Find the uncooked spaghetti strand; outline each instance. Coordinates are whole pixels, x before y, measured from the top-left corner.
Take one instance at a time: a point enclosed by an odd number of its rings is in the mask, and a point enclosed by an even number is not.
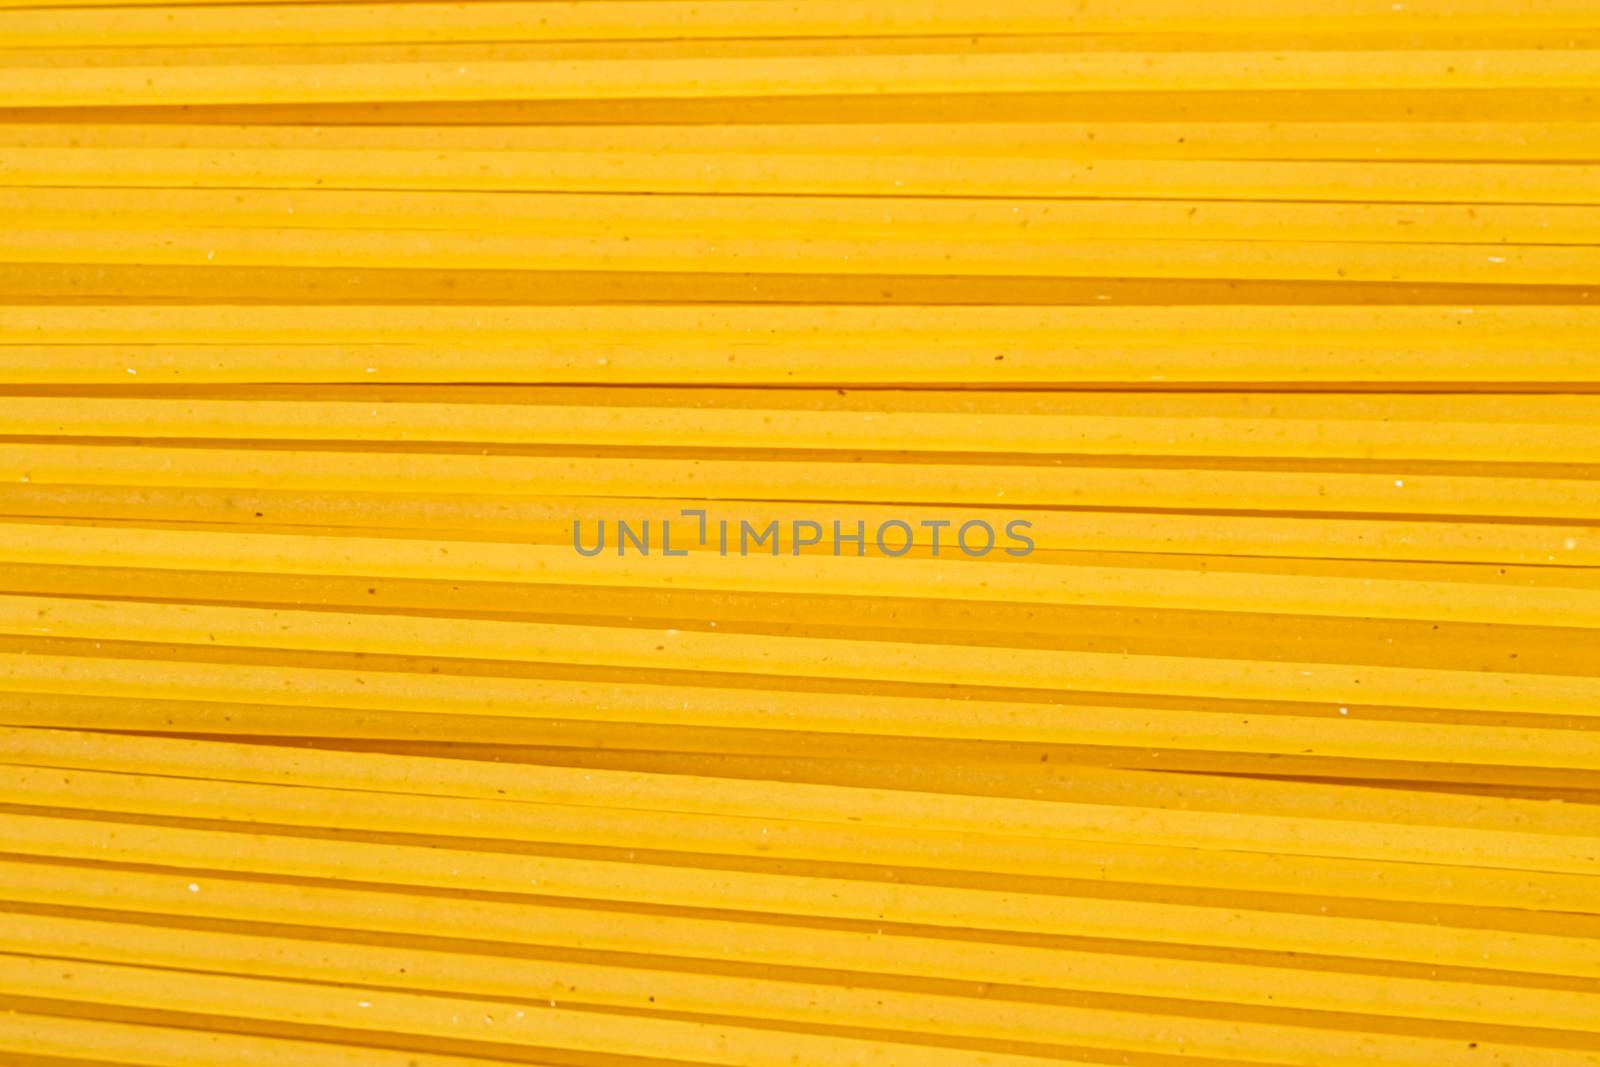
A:
[[[1037,551],[1089,551],[1316,559],[1590,566],[1600,565],[1600,529],[1585,525],[1143,513],[1135,515],[1112,511],[972,508],[876,507],[834,504],[828,510],[850,531],[858,520],[874,530],[896,517],[910,524],[914,545],[931,547],[936,522],[986,521],[999,530],[1010,518],[1027,518]],[[30,521],[64,521],[341,536],[355,535],[543,545],[570,545],[573,524],[653,514],[671,518],[703,504],[689,499],[554,497],[542,499],[486,498],[345,492],[337,493],[35,485],[31,483],[0,483],[0,515]],[[792,504],[731,499],[719,505],[763,529],[774,519],[794,518]]]
[[[619,154],[599,152],[483,152],[228,150],[197,148],[83,150],[0,147],[0,185],[157,188],[348,189],[589,193],[932,197],[1256,200],[1593,206],[1600,203],[1595,187],[1600,165],[1570,164],[1152,160],[1053,160],[1019,156],[946,159],[911,156],[731,156],[725,153]],[[0,105],[4,104],[4,80],[0,77]]]
[[[411,492],[452,495],[644,497],[691,482],[702,500],[751,499],[820,503],[994,506],[1003,502],[1019,507],[1112,507],[1372,515],[1524,518],[1582,523],[1600,518],[1600,494],[1584,468],[1457,472],[1418,464],[1385,470],[1257,469],[1199,464],[1192,469],[1157,462],[1135,467],[1110,460],[1027,464],[946,462],[906,463],[863,457],[805,461],[777,453],[759,458],[661,457],[658,453],[567,455],[490,455],[314,449],[305,450],[150,446],[71,443],[10,443],[0,455],[0,480],[39,485],[124,485],[128,487]]]
[[[816,0],[802,7],[773,2],[712,3],[646,2],[353,3],[202,6],[181,0],[136,0],[108,11],[90,11],[74,0],[12,0],[0,25],[14,46],[269,43],[376,41],[594,40],[834,37],[860,39],[874,36],[1163,32],[1191,34],[1225,28],[1281,32],[1402,34],[1419,30],[1575,30],[1592,26],[1592,13],[1580,3],[1547,0],[1520,7],[1491,1],[1467,7],[1412,3],[1399,10],[1377,3],[1279,7],[1258,3],[1231,4],[1223,21],[1215,11],[1202,15],[1173,4],[1077,4],[1070,12],[1038,0],[1007,0],[979,8],[938,0],[862,3],[857,0]]]
[[[268,267],[546,271],[740,272],[831,276],[840,274],[1093,278],[1097,277],[1283,279],[1294,281],[1339,281],[1578,285],[1600,281],[1600,252],[1587,246],[1309,242],[1096,239],[1066,242],[874,238],[864,240],[827,236],[764,238],[739,237],[559,236],[437,233],[432,231],[179,230],[154,243],[145,231],[7,229],[0,233],[0,262],[26,263],[260,266]]]
[[[1315,159],[1541,161],[1593,161],[1600,152],[1600,123],[1573,120],[1511,121],[1504,119],[1441,121],[1107,121],[1094,122],[887,122],[731,124],[479,125],[312,126],[149,123],[51,125],[43,122],[0,125],[0,144],[15,147],[71,147],[100,150],[123,147],[390,150],[492,151],[725,152],[788,155],[822,154],[1014,156],[1024,151],[1045,158],[1249,159],[1272,160]],[[101,195],[118,204],[127,202],[134,217],[159,209],[120,189],[67,190],[9,188],[0,203],[28,194],[47,203],[70,203],[86,195]],[[1430,215],[1423,206],[1344,205],[1348,214],[1400,215],[1407,209]],[[359,210],[378,208],[399,195],[368,192],[342,195]],[[185,192],[202,205],[206,190],[164,190],[156,204]],[[617,221],[631,220],[635,205],[616,197]],[[299,191],[297,216],[317,201],[317,191]],[[952,209],[962,204],[922,205],[907,199],[898,210],[914,212],[917,207]],[[1284,205],[1258,203],[1250,210],[1271,217]],[[1545,239],[1574,237],[1566,226],[1544,232]],[[1225,213],[1228,201],[1205,203],[1206,213]],[[1123,206],[1155,210],[1161,202],[1131,202]],[[271,193],[258,192],[251,200],[271,202]],[[433,212],[424,208],[406,215],[425,217]],[[479,10],[512,6],[503,0]],[[330,202],[340,203],[341,193],[327,193]],[[818,211],[827,205],[793,205]],[[1086,206],[1063,200],[1057,207]],[[1516,212],[1503,207],[1489,216]]]
[[[1230,417],[1225,412],[1187,417],[1167,415],[963,413],[896,409],[891,399],[876,411],[793,411],[774,406],[740,410],[673,407],[667,398],[653,405],[608,406],[341,400],[324,401],[23,396],[8,398],[0,412],[0,434],[25,437],[142,438],[267,441],[430,442],[648,447],[678,447],[1024,454],[1077,454],[1548,463],[1600,464],[1600,441],[1595,440],[1585,412],[1565,424],[1538,418],[1471,421],[1470,417],[1406,418],[1403,409],[1383,418],[1341,418],[1337,408],[1316,419]]]

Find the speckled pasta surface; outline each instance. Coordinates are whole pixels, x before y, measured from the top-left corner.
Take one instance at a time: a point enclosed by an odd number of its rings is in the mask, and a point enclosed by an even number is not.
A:
[[[1600,1064],[1600,0],[0,0],[0,1064],[4,1067],[1596,1067]]]

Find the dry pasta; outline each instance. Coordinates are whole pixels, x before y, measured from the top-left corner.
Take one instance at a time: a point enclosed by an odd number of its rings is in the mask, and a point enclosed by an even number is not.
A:
[[[694,1067],[904,1067],[1600,1065],[1600,9],[1587,0],[1100,1],[778,0],[5,0],[0,3],[0,1061],[20,1067]]]

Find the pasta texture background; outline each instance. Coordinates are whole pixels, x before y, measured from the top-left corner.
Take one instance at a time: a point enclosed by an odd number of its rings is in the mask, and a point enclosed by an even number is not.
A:
[[[435,0],[0,0],[0,1063],[22,1067],[490,1067],[1022,1067],[1043,1064],[1556,1067],[1600,1064],[1600,4],[1586,0]]]

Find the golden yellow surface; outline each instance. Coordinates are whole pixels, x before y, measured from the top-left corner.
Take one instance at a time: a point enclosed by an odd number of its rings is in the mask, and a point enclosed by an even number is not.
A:
[[[1043,1067],[1048,1064],[1477,1067],[1600,1066],[1600,4],[1593,0],[282,0],[0,0],[0,1066],[18,1067]],[[957,531],[988,526],[995,548],[972,554]]]

